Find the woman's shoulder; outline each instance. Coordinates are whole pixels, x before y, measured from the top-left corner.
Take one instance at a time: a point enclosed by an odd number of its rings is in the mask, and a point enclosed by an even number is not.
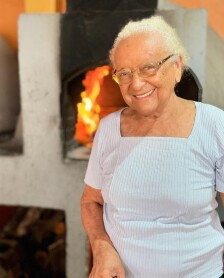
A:
[[[202,125],[208,129],[214,136],[215,139],[218,144],[219,148],[218,146],[219,152],[221,149],[221,153],[224,154],[224,110],[213,105],[205,103],[201,103],[200,105],[201,105],[203,111],[202,118],[201,120],[205,123]]]
[[[107,115],[102,118],[101,117],[100,124],[101,128],[111,129],[112,127],[112,129],[117,128],[117,124],[118,124],[121,111],[122,110],[124,109],[122,108],[118,110],[111,113]]]
[[[108,114],[101,119],[101,121],[107,122],[112,120],[117,117],[117,115],[121,112],[119,111],[123,108],[120,109],[115,111]]]
[[[222,115],[224,112],[224,110],[223,110],[220,108],[214,105],[207,103],[197,102],[195,102],[199,105],[207,112],[211,114],[217,115],[218,114]]]
[[[196,102],[199,112],[200,115],[198,123],[198,128],[200,136],[197,137],[200,138],[200,144],[204,144],[202,142],[206,143],[205,148],[207,151],[211,150],[210,156],[217,160],[217,158],[222,157],[224,153],[224,111],[220,108],[211,104],[206,103]]]
[[[119,130],[118,121],[121,110],[122,109],[119,110],[111,113],[107,115],[102,118],[101,119],[97,130],[99,135],[101,147],[101,153],[102,157],[101,158],[103,162],[106,157],[107,157],[113,152],[117,145],[119,141]]]
[[[211,104],[205,103],[197,102],[197,105],[200,106],[203,114],[204,118],[209,121],[215,121],[217,123],[223,124],[223,128],[224,126],[224,110],[223,110],[220,108]]]
[[[119,128],[120,114],[123,109],[122,107],[121,109],[120,109],[109,114],[101,118],[97,129],[99,134],[100,134],[100,137],[104,139],[109,137],[114,140],[119,137]]]

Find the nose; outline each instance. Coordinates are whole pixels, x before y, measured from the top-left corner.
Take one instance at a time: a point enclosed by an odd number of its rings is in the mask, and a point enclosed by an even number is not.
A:
[[[136,91],[140,90],[145,84],[145,81],[140,77],[139,76],[137,72],[134,72],[132,77],[131,88]]]

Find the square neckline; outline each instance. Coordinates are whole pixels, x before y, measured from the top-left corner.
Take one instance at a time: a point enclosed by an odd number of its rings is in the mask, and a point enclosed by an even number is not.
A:
[[[118,117],[118,127],[119,137],[122,139],[127,139],[131,138],[131,139],[135,138],[139,140],[140,139],[144,139],[159,140],[176,140],[186,142],[190,140],[193,136],[195,132],[196,127],[198,122],[199,113],[198,108],[199,106],[197,101],[193,101],[195,105],[195,113],[194,122],[190,135],[187,137],[180,137],[162,136],[122,136],[121,133],[121,114],[124,109],[128,108],[128,106],[126,106],[119,110]]]

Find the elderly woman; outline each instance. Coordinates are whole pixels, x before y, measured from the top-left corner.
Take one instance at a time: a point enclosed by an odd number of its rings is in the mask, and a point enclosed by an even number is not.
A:
[[[85,178],[85,187],[81,202],[83,224],[88,235],[93,253],[93,268],[89,278],[107,278],[111,277],[124,278],[219,278],[223,273],[224,234],[216,208],[218,204],[215,198],[218,191],[224,193],[224,112],[214,106],[180,98],[175,95],[174,88],[179,81],[187,63],[187,54],[175,31],[159,15],[136,22],[129,22],[118,35],[111,51],[110,56],[114,71],[113,77],[120,87],[121,93],[127,106],[105,117],[101,121],[96,134]]]

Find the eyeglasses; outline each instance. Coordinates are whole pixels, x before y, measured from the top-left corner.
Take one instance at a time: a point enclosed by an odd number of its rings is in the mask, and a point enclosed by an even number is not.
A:
[[[160,61],[155,63],[150,63],[138,68],[138,69],[134,71],[127,70],[123,70],[116,72],[116,69],[114,72],[112,76],[112,77],[116,83],[117,82],[120,85],[128,84],[131,83],[133,75],[134,72],[137,71],[138,72],[138,76],[142,78],[147,78],[156,74],[159,69],[165,62],[176,54],[172,54]]]

